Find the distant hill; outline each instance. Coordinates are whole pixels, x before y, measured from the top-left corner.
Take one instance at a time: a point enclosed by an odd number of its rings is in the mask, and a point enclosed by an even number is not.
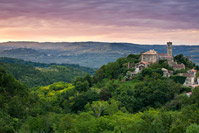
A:
[[[41,63],[37,62],[27,61],[20,59],[11,58],[5,57],[0,57],[0,63],[5,63],[16,64],[27,65],[35,67],[39,67],[43,68],[53,66],[53,65],[56,66],[64,66],[73,68],[80,69],[80,70],[90,74],[93,75],[94,73],[97,69],[93,68],[92,68],[81,66],[77,64],[67,64],[61,63],[63,64],[49,63],[51,64]]]
[[[42,43],[36,42],[8,42],[4,43],[0,43],[0,57],[9,57],[23,59],[29,61],[44,63],[65,63],[78,64],[82,66],[85,66],[94,68],[98,68],[105,64],[109,62],[114,62],[117,58],[122,57],[126,57],[127,55],[132,53],[135,54],[146,51],[150,49],[154,49],[160,53],[166,53],[166,45],[143,45],[128,43],[117,43],[95,42],[75,42],[71,43],[67,42],[56,42],[58,43],[46,42]],[[173,44],[173,55],[181,54],[181,53],[188,57],[197,64],[199,63],[199,46],[177,45]]]
[[[11,74],[18,80],[19,80],[24,83],[28,86],[31,87],[47,85],[51,84],[55,82],[62,81],[71,83],[70,82],[77,76],[84,76],[88,73],[93,74],[95,70],[90,68],[84,67],[78,66],[80,65],[66,64],[49,64],[39,63],[29,62],[17,59],[8,58],[2,57],[4,58],[0,58],[0,67],[4,68],[7,72]]]

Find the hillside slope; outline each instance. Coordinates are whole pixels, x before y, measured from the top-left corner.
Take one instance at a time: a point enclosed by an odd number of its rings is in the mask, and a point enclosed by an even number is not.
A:
[[[116,61],[117,58],[124,57],[131,53],[136,54],[146,51],[150,49],[154,49],[160,53],[166,53],[166,45],[143,45],[128,43],[117,43],[95,42],[56,42],[58,43],[46,42],[41,43],[37,42],[8,42],[4,43],[0,43],[0,57],[10,57],[22,59],[29,61],[39,62],[44,63],[67,63],[78,64],[82,66],[86,66],[94,68],[98,68],[104,64],[111,62]],[[173,49],[173,54],[176,55],[182,53],[192,59],[195,63],[199,63],[199,46],[177,45],[176,46],[174,42]]]
[[[76,77],[73,81],[73,83],[58,82],[45,86],[40,86],[29,89],[24,86],[4,70],[0,68],[0,132],[18,132],[22,133],[33,132],[86,132],[90,133],[97,132],[120,132],[163,133],[174,133],[179,132],[194,133],[198,131],[199,127],[199,99],[199,88],[195,88],[190,96],[187,96],[186,93],[192,90],[188,87],[184,87],[179,83],[169,77],[164,77],[161,68],[171,69],[165,60],[162,60],[149,66],[132,78],[124,81],[122,80],[127,71],[133,71],[133,68],[127,69],[127,62],[135,63],[139,62],[139,55],[130,54],[125,58],[120,58],[115,62],[104,65],[95,73],[93,77],[88,75],[81,77]],[[179,62],[183,62],[186,66],[186,69],[194,68],[198,70],[199,67],[182,56],[178,56],[174,58]],[[21,69],[19,68],[14,70],[17,71]],[[23,68],[29,70],[34,70],[32,69]],[[45,67],[38,69],[46,69]]]
[[[74,68],[72,64],[64,64],[60,65],[56,64],[44,64],[31,62],[27,62],[22,60],[9,58],[0,58],[0,67],[4,68],[8,72],[13,75],[16,79],[21,81],[21,82],[26,84],[30,87],[32,87],[44,85],[48,85],[59,81],[70,82],[77,76],[83,76],[87,74],[87,73],[91,73],[91,74],[95,71],[92,69],[84,67],[80,67],[79,65],[74,65]]]

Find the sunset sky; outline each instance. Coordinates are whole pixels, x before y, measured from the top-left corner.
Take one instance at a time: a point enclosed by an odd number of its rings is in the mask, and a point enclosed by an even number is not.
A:
[[[87,41],[120,42],[127,42],[145,44],[162,44],[168,41],[172,41],[176,44],[188,44],[192,45],[199,44],[199,0],[0,0],[0,42],[11,41],[38,41],[42,42],[47,41],[64,41],[68,42],[77,41]]]

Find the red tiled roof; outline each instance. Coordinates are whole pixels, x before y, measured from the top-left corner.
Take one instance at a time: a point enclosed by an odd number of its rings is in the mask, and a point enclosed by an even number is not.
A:
[[[197,70],[193,69],[192,69],[189,71],[197,72]]]
[[[162,56],[168,56],[168,54],[166,53],[160,53],[157,55]]]
[[[192,88],[199,87],[199,85],[197,84],[195,84],[191,86],[194,87]]]
[[[170,56],[167,56],[164,58],[168,59],[172,59],[174,57]]]
[[[186,93],[191,95],[193,93],[191,92]]]
[[[141,61],[141,63],[145,64],[149,64],[147,62],[143,61]]]

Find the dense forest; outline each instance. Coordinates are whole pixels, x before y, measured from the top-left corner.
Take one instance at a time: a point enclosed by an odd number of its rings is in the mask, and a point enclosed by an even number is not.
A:
[[[52,84],[52,83],[60,81],[69,82],[71,83],[73,78],[74,79],[77,76],[85,76],[87,73],[92,74],[94,73],[95,69],[88,68],[73,64],[50,64],[38,63],[16,59],[3,57],[1,58],[0,59],[0,67],[4,68],[7,72],[11,74],[18,80],[25,84],[29,87],[42,86]]]
[[[74,68],[84,71],[92,75],[93,75],[96,70],[97,69],[87,67],[81,66],[77,64],[63,64],[65,63],[61,64],[51,63],[50,64],[42,63],[27,61],[26,61],[19,59],[4,57],[0,57],[0,62],[2,63],[6,63],[17,64],[26,65],[30,66],[43,68],[53,66],[62,66]]]
[[[124,58],[120,58],[116,61],[103,66],[95,72],[93,76],[87,74],[73,78],[72,83],[61,81],[53,81],[54,83],[46,85],[39,85],[32,88],[26,86],[12,76],[12,72],[8,69],[10,64],[6,67],[0,67],[0,132],[38,133],[60,133],[64,132],[69,133],[74,133],[83,132],[94,133],[103,132],[108,133],[112,132],[121,133],[192,133],[197,133],[199,130],[199,88],[194,89],[187,87],[183,87],[183,77],[178,77],[175,75],[181,71],[174,71],[174,75],[169,78],[163,77],[162,67],[170,70],[174,69],[169,66],[167,62],[163,60],[153,64],[146,68],[132,79],[123,81],[128,70],[127,65],[128,62],[135,63],[139,62],[139,55],[130,54],[130,55]],[[182,55],[177,55],[174,59],[179,63],[184,63],[186,66],[186,70],[194,68],[198,70],[198,66],[193,63]],[[187,96],[186,92],[194,91],[191,96]],[[55,66],[59,68],[64,66]],[[16,67],[15,70],[20,69]],[[24,74],[26,69],[24,68]],[[50,77],[52,75],[46,75]]]

